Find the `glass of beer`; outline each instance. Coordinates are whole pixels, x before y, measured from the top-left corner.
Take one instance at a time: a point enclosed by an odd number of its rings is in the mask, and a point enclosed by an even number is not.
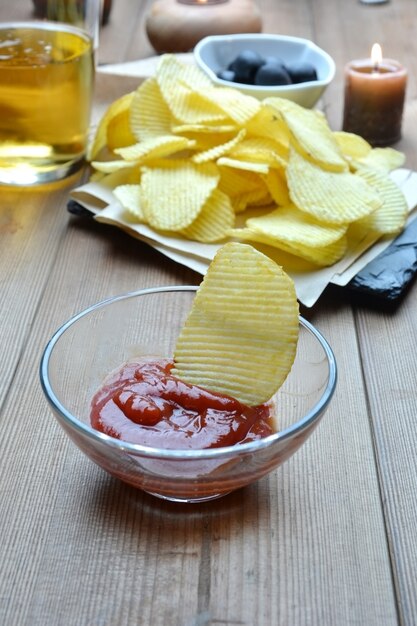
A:
[[[38,18],[40,9],[27,0],[27,17],[22,9],[22,3],[15,3],[19,8],[18,22],[13,13],[13,5],[1,11],[0,34],[0,184],[25,186],[54,182],[75,173],[83,164],[87,143],[94,84],[95,50],[97,46],[100,15],[100,0],[39,0],[42,5],[42,19]]]

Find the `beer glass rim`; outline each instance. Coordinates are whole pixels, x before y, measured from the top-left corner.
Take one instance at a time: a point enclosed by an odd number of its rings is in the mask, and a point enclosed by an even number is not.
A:
[[[92,40],[93,38],[86,28],[75,26],[74,25],[59,21],[34,19],[33,21],[23,20],[16,20],[5,22],[0,22],[0,31],[26,28],[30,29],[46,30],[53,31],[58,29],[63,31],[72,33],[76,35],[81,35],[88,40]]]

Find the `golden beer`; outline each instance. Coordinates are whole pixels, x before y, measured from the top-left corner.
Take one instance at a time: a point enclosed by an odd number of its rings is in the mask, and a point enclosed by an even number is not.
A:
[[[93,48],[91,38],[78,29],[58,23],[51,24],[36,23],[0,24],[0,183],[26,185],[60,179],[78,169],[85,153],[93,89],[94,71]]]

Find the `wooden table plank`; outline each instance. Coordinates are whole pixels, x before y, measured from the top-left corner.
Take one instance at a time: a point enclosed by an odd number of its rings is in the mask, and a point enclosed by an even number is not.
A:
[[[417,325],[416,320],[417,292],[413,290],[399,310],[392,314],[375,311],[358,309],[358,327],[363,356],[363,366],[367,382],[367,392],[372,419],[373,431],[381,481],[382,494],[387,523],[391,554],[402,620],[403,624],[414,624],[417,613],[416,583],[417,579],[417,538],[416,534],[417,506],[416,496],[417,474],[416,450],[417,440],[416,420],[417,406],[416,388],[417,372],[416,356],[417,350]]]
[[[416,285],[396,312],[386,312],[382,306],[379,311],[359,306],[356,318],[359,346],[365,381],[365,392],[369,403],[370,419],[381,486],[381,493],[401,624],[416,624],[417,608],[416,586],[417,574],[417,541],[416,537],[417,515],[415,492],[417,481],[417,469],[415,461],[416,431],[414,418],[417,408],[415,381],[417,377],[415,332]],[[357,3],[350,4],[321,2],[318,8],[318,16],[322,15],[324,10],[335,12],[330,18],[335,27],[318,31],[318,40],[335,58],[339,69],[348,60],[366,55],[363,45],[367,37],[370,44],[378,40],[387,55],[400,60],[409,69],[405,117],[403,121],[403,140],[396,146],[407,154],[407,166],[416,169],[417,161],[415,150],[417,143],[417,131],[416,76],[412,51],[404,42],[409,40],[410,29],[416,18],[416,6],[399,0],[379,7],[366,7]],[[339,76],[326,94],[327,112],[334,128],[339,128],[342,118],[337,116],[337,108],[330,104],[343,100],[343,74],[339,71]],[[336,21],[336,10],[340,17]]]
[[[62,210],[65,205],[69,187],[66,185],[51,186],[55,191],[45,192],[21,192],[3,189],[1,197],[0,218],[0,283],[2,287],[0,291],[0,305],[2,313],[0,328],[0,340],[3,354],[8,357],[0,359],[0,407],[7,393],[24,348],[52,266],[59,251],[60,242],[65,232],[65,225],[62,220]]]

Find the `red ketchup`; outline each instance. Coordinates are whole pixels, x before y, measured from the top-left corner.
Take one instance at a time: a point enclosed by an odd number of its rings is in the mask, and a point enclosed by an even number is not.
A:
[[[199,449],[221,447],[244,443],[266,437],[274,432],[269,404],[249,407],[231,397],[209,391],[182,381],[172,375],[173,361],[167,360],[141,360],[127,363],[109,377],[93,398],[91,406],[91,423],[94,428],[113,437],[125,441],[159,448],[182,449]]]

